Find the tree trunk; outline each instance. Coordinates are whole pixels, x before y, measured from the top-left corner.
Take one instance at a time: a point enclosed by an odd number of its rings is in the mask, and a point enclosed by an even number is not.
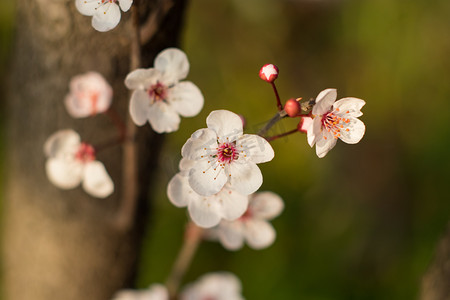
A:
[[[96,300],[110,299],[115,291],[131,284],[136,271],[136,265],[144,219],[147,211],[148,194],[156,168],[163,136],[153,133],[148,125],[138,130],[136,149],[138,162],[137,213],[128,229],[117,227],[115,222],[123,203],[123,150],[121,146],[116,146],[98,153],[98,159],[104,163],[115,184],[115,193],[106,199],[93,199],[80,188],[67,191],[57,189],[47,180],[44,169],[45,159],[42,145],[50,135],[60,129],[73,128],[79,133],[84,141],[94,144],[113,138],[117,135],[114,125],[104,114],[91,118],[74,120],[66,113],[63,103],[70,77],[93,70],[102,73],[114,88],[113,105],[124,120],[128,113],[128,92],[122,82],[129,71],[130,41],[133,32],[130,12],[122,13],[122,20],[115,30],[104,33],[97,32],[90,26],[91,18],[83,16],[76,11],[73,0],[18,0],[15,50],[10,74],[9,95],[7,103],[7,157],[4,213],[3,270],[5,299],[24,300],[48,300],[52,299],[77,300],[83,299]],[[143,46],[142,56],[143,66],[149,67],[160,50],[177,44],[185,5],[184,0],[177,0],[160,20],[158,28],[150,43]],[[163,1],[141,1],[139,11],[143,23]]]
[[[422,283],[421,300],[446,300],[450,299],[450,224],[449,224],[445,235],[438,244],[434,259],[423,279]]]

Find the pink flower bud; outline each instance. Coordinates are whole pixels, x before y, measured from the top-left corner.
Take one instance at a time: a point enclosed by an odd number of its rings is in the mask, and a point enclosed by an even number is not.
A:
[[[289,117],[296,117],[300,111],[301,109],[299,102],[298,102],[294,99],[288,99],[285,104],[284,109]]]
[[[272,64],[266,64],[260,69],[259,73],[259,77],[263,80],[270,83],[274,82],[277,79],[279,71],[278,67]]]

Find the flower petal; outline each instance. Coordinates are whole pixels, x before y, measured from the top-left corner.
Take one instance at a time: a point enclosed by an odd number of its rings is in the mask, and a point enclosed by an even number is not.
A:
[[[200,197],[196,199],[192,199],[192,201],[189,201],[188,208],[189,213],[193,221],[199,226],[205,228],[209,228],[215,226],[220,223],[221,217],[220,212],[221,208],[219,203],[215,197],[209,197],[203,196],[205,197]]]
[[[225,219],[231,221],[235,220],[240,217],[246,212],[248,205],[248,195],[242,195],[239,193],[230,189],[227,184],[225,186],[220,192],[215,195],[221,206],[221,216]]]
[[[207,126],[210,129],[214,130],[219,138],[219,142],[225,142],[228,136],[230,142],[234,141],[243,134],[243,125],[241,117],[233,112],[225,110],[215,110],[210,113],[206,120]]]
[[[243,151],[244,157],[240,154],[239,159],[249,160],[255,163],[262,163],[267,162],[272,160],[274,156],[274,151],[271,145],[267,141],[267,140],[257,135],[249,134],[245,134],[238,138],[236,145],[238,152]]]
[[[341,114],[345,114],[346,117],[358,117],[362,115],[363,113],[359,110],[365,105],[365,101],[361,99],[349,97],[345,98],[343,98],[335,102],[333,105],[334,110],[338,109],[340,113]]]
[[[280,214],[284,208],[284,203],[280,196],[272,192],[267,191],[265,192],[261,192],[253,194],[250,199],[249,206],[249,210],[254,218],[259,218],[269,220],[274,218]]]
[[[307,135],[308,142],[311,147],[313,147],[317,140],[321,139],[322,137],[322,122],[320,117],[316,117],[313,119],[313,123],[308,132]]]
[[[189,71],[189,63],[187,57],[185,53],[179,49],[175,48],[167,48],[158,54],[154,62],[154,67],[158,70],[162,72],[163,76],[163,82],[168,85],[174,84],[180,80],[185,79]]]
[[[161,76],[161,72],[153,68],[147,69],[137,69],[129,73],[125,79],[125,84],[128,89],[143,89],[141,90],[148,89],[152,85],[157,83]]]
[[[257,191],[262,184],[263,178],[261,172],[259,168],[256,164],[252,162],[243,163],[233,162],[228,167],[230,187],[236,191],[244,195],[248,195],[253,193]]]
[[[313,108],[312,110],[312,114],[315,115],[321,115],[331,110],[331,108],[336,99],[337,95],[337,93],[336,89],[327,89],[320,92],[316,99],[316,103]]]
[[[47,176],[50,182],[59,188],[64,189],[70,189],[75,187],[80,184],[82,179],[83,169],[83,164],[79,163],[74,160],[70,160],[61,158],[51,158],[46,161],[45,169],[46,169]]]
[[[160,284],[151,284],[148,289],[139,290],[135,290],[129,289],[121,290],[113,296],[112,300],[169,300],[169,295],[167,289],[164,285]]]
[[[250,247],[257,250],[265,248],[271,245],[274,241],[276,237],[276,232],[272,225],[268,222],[261,220],[252,219],[245,222],[245,227],[244,232],[247,243]]]
[[[92,25],[94,29],[101,32],[105,32],[115,28],[120,21],[121,15],[120,9],[118,5],[114,3],[108,3],[101,5],[97,8],[97,12],[93,16],[92,21]]]
[[[172,204],[178,207],[183,207],[187,206],[189,201],[193,198],[199,198],[200,196],[192,190],[188,182],[188,177],[183,176],[178,172],[169,182],[167,189],[167,193],[168,197]]]
[[[217,135],[213,130],[206,128],[195,131],[183,146],[181,152],[183,157],[192,160],[199,160],[209,156],[209,155],[213,155],[214,150],[217,146]]]
[[[76,0],[75,3],[75,5],[78,11],[82,14],[86,16],[92,16],[96,13],[97,9],[101,4],[101,1],[95,0]]]
[[[143,90],[135,90],[132,94],[130,101],[129,108],[130,115],[134,123],[139,126],[143,126],[147,122],[150,108],[150,104],[151,100],[148,94]]]
[[[186,158],[182,158],[179,163],[179,170],[182,171],[187,171],[191,169],[195,164],[196,162],[193,160],[188,159]]]
[[[129,10],[133,2],[133,0],[119,0],[119,3],[121,10],[125,12]]]
[[[170,104],[181,116],[186,117],[192,117],[196,115],[200,112],[202,108],[204,103],[204,99],[202,94],[198,87],[191,82],[187,81],[183,81],[185,82],[180,82],[169,89],[168,93],[167,100]]]
[[[113,193],[114,189],[114,185],[111,179],[104,166],[101,162],[97,161],[93,161],[86,164],[84,170],[83,182],[82,185],[85,191],[91,195],[98,198],[105,198]]]
[[[324,130],[317,138],[316,147],[316,153],[319,158],[323,158],[336,144],[337,140],[332,134],[327,131]]]
[[[180,121],[180,118],[178,114],[172,107],[161,101],[156,101],[149,107],[148,114],[148,119],[153,130],[158,133],[168,132],[172,132],[178,130]]]
[[[223,247],[229,250],[237,250],[243,247],[244,240],[244,230],[243,223],[238,220],[231,222],[227,221],[223,221],[219,223],[218,229],[218,233],[219,239]]]
[[[74,155],[78,149],[80,145],[81,140],[79,134],[74,131],[75,130],[69,129],[64,130],[60,130],[50,136],[46,141],[44,145],[44,152],[47,157],[66,157],[68,153]]]
[[[351,144],[355,144],[359,142],[361,140],[365,133],[365,125],[363,122],[356,118],[349,118],[349,122],[344,128],[341,132],[340,139],[346,143]]]
[[[209,163],[205,160],[201,160],[189,171],[189,183],[192,189],[199,194],[205,196],[210,196],[219,192],[224,186],[228,179],[223,169],[219,165],[217,168]]]

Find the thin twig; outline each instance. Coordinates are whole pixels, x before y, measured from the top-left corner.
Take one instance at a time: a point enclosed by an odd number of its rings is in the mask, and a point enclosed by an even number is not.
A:
[[[282,111],[283,110],[283,106],[282,106],[280,97],[274,81],[273,81],[269,83],[271,83],[271,84],[276,97],[277,103],[277,107],[279,111]]]
[[[202,239],[203,234],[204,230],[196,225],[192,222],[187,225],[186,229],[184,242],[179,252],[176,260],[173,266],[170,274],[166,282],[166,286],[168,290],[170,298],[172,300],[176,299],[177,292],[179,287],[186,272],[190,265],[198,247]]]
[[[264,127],[259,130],[257,134],[263,137],[264,137],[269,130],[279,121],[287,115],[287,113],[283,110],[278,112],[272,118]]]
[[[140,34],[140,40],[144,45],[149,42],[156,32],[157,31],[162,20],[167,14],[174,4],[173,0],[160,0],[157,7],[153,11],[148,17],[145,23],[141,25]]]

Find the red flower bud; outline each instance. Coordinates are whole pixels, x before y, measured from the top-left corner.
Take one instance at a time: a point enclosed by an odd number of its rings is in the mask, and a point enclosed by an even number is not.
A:
[[[289,117],[296,117],[300,111],[301,109],[299,102],[293,99],[288,99],[285,104],[284,109]]]
[[[272,64],[266,64],[260,69],[259,73],[259,77],[263,80],[267,82],[271,83],[277,79],[279,71],[277,66],[276,66]]]

